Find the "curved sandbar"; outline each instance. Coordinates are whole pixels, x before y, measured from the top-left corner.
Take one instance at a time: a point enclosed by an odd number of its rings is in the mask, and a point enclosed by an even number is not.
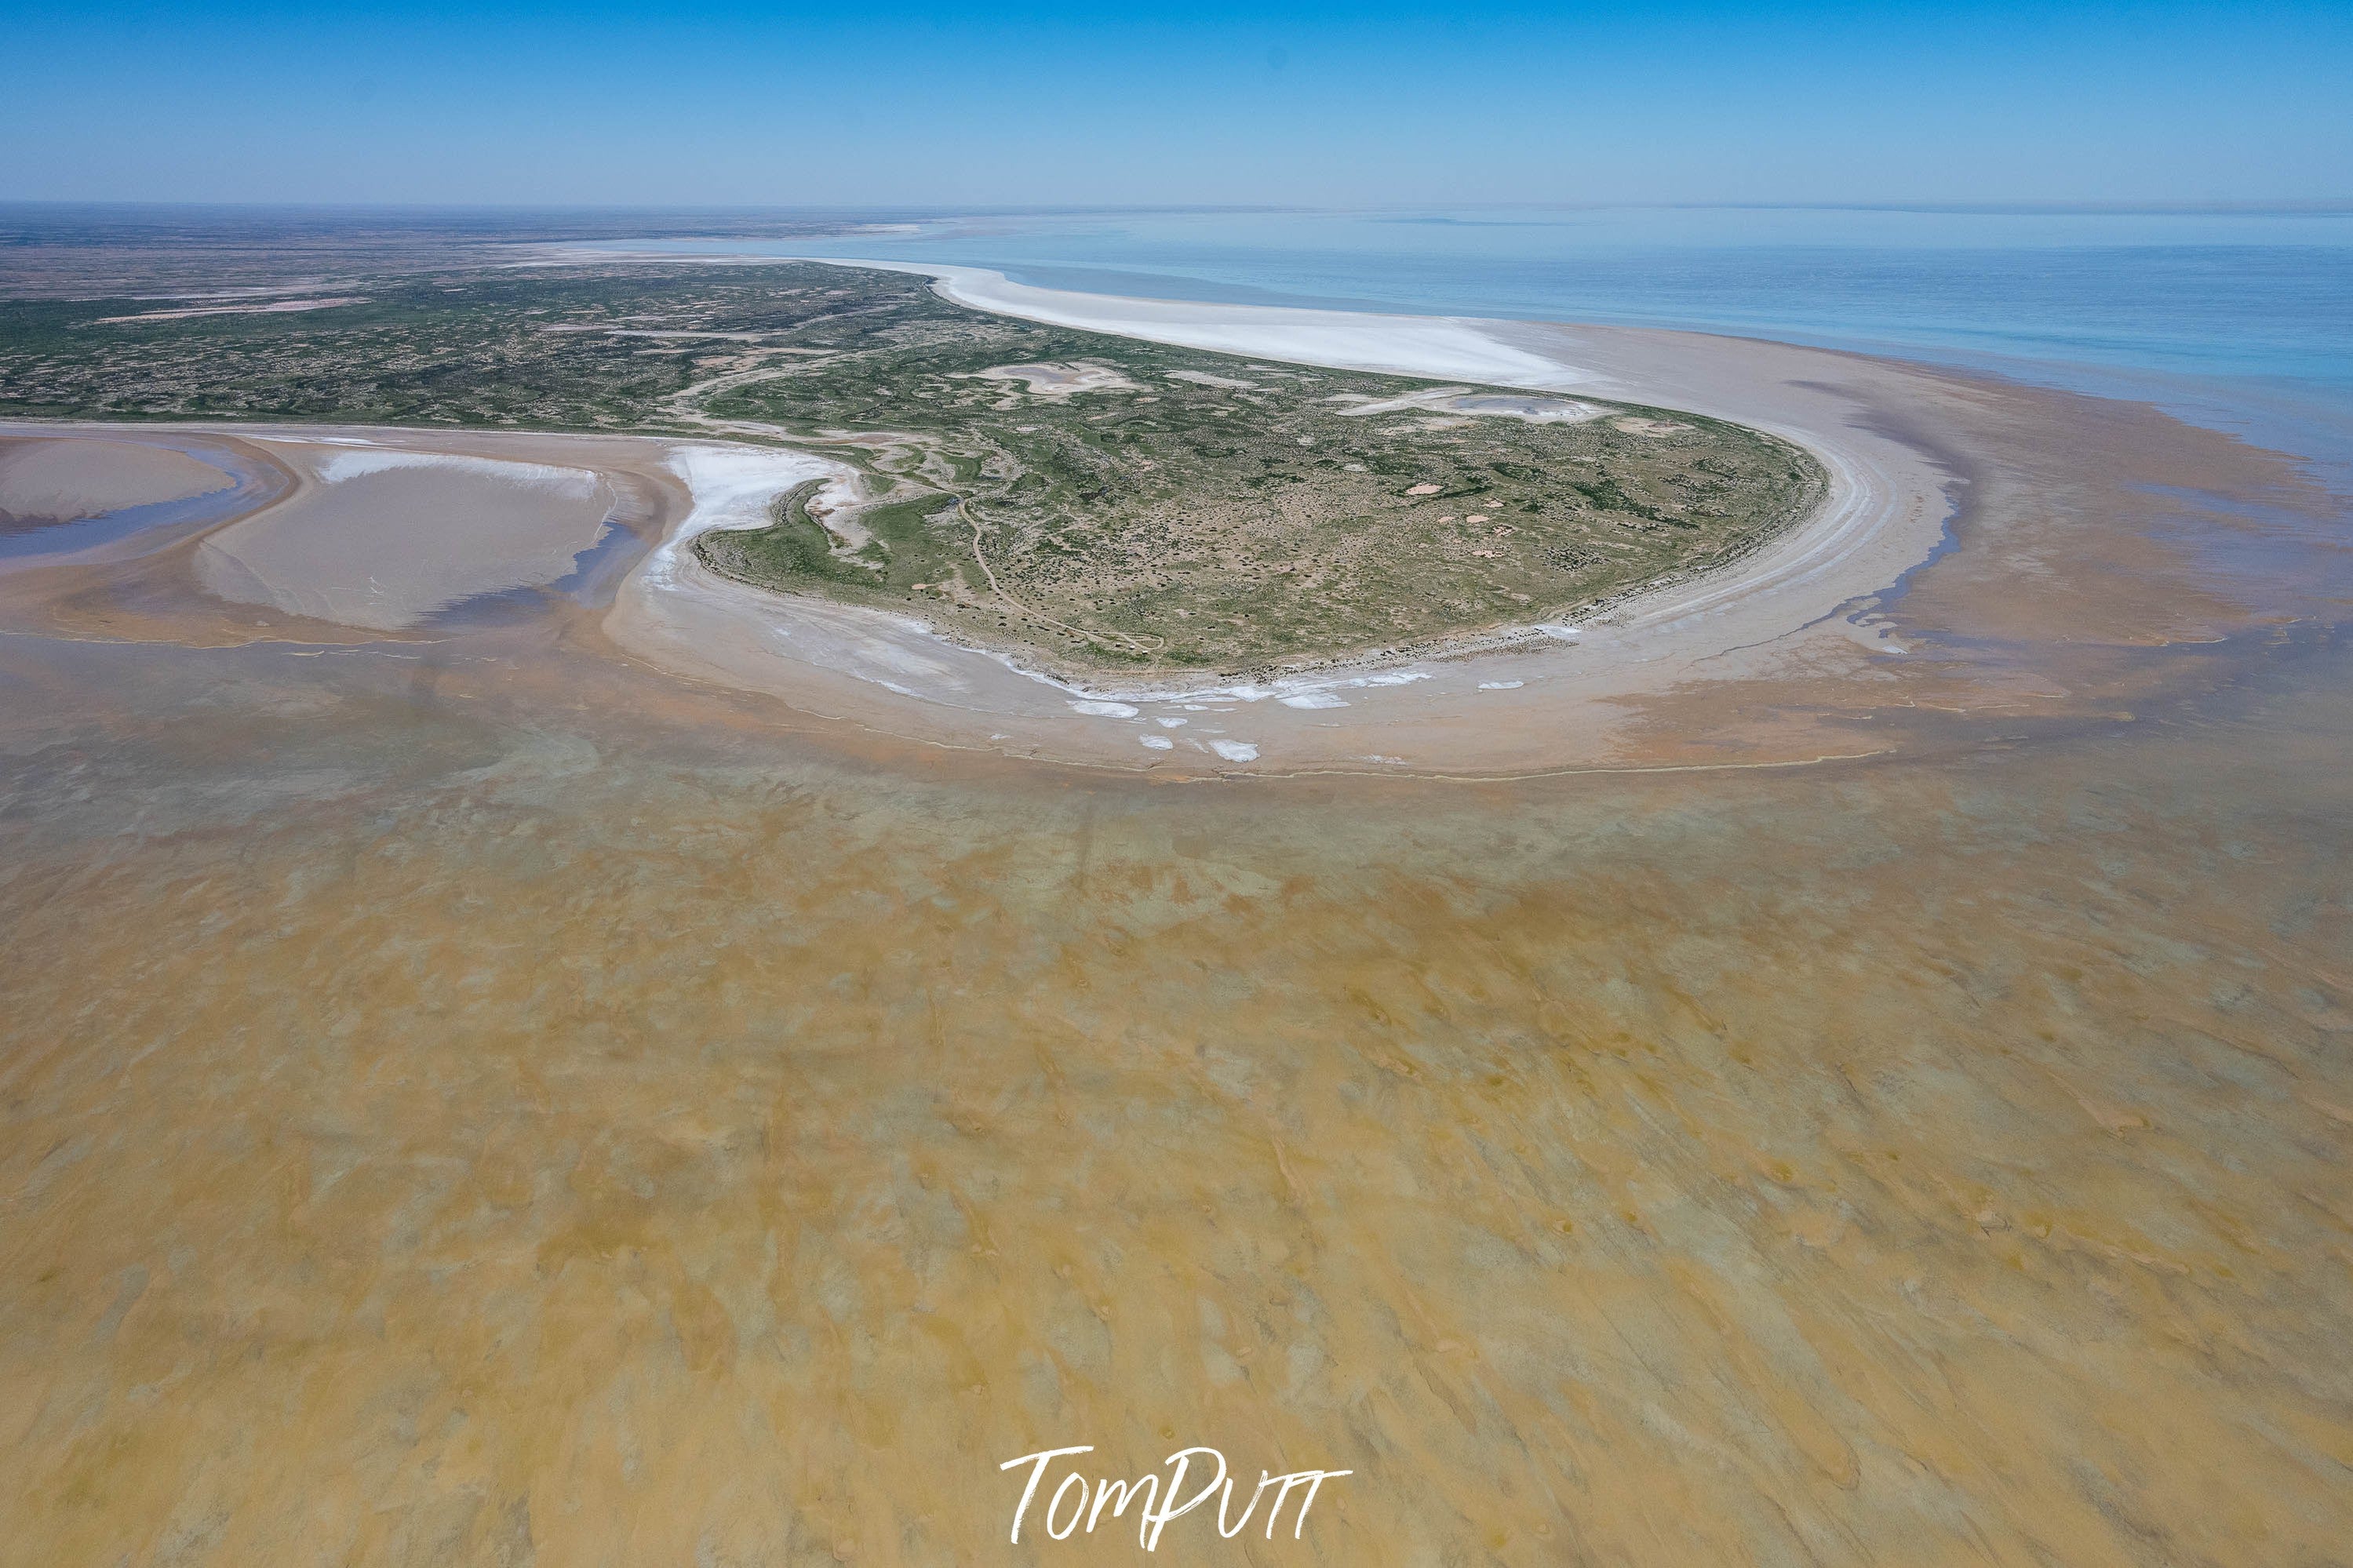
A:
[[[1956,393],[1949,379],[1854,355],[1698,334],[1125,299],[1031,288],[983,269],[845,261],[934,277],[942,294],[966,305],[1053,323],[1277,361],[1591,394],[1707,414],[1773,432],[1814,452],[1830,475],[1829,495],[1807,521],[1735,563],[1704,575],[1660,583],[1577,626],[1552,626],[1468,639],[1446,657],[1333,668],[1261,685],[1209,681],[1096,688],[1045,679],[1005,656],[955,646],[911,617],[734,584],[670,548],[626,584],[607,628],[625,647],[672,668],[785,697],[899,734],[1061,760],[1198,771],[1357,769],[1504,773],[1609,761],[1630,699],[1699,679],[1747,676],[1792,651],[1807,628],[1894,581],[1934,549],[1950,510],[1938,465],[1890,429],[1934,421]],[[1838,626],[1829,637],[1852,654],[1860,642],[1896,654],[1867,626]],[[672,542],[718,523],[688,521]],[[795,467],[796,482],[825,470]]]

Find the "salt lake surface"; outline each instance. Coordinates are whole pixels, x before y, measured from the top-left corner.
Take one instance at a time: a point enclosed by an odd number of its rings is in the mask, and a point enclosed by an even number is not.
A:
[[[1631,702],[1615,769],[1528,780],[1227,777],[1179,783],[932,745],[613,654],[593,607],[554,593],[536,616],[347,634],[216,599],[149,559],[20,568],[0,578],[1,988],[0,1447],[21,1484],[0,1562],[969,1563],[1124,1554],[1133,1538],[1004,1546],[1015,1455],[1081,1442],[1128,1476],[1195,1442],[1255,1465],[1346,1467],[1300,1541],[1250,1542],[1250,1560],[1370,1563],[2327,1561],[2353,1533],[2353,1068],[2348,868],[2353,708],[2332,364],[2265,357],[2295,310],[2284,293],[2261,332],[2200,326],[2220,374],[2068,356],[2025,307],[2001,316],[2041,387],[1954,393],[2000,463],[1954,457],[1951,537],[1883,594],[1872,633],[1933,657],[1823,660]],[[2076,395],[2119,370],[2162,382],[2168,408],[2228,407],[2223,435]],[[1298,297],[1371,299],[1429,249],[1398,247]],[[1161,1552],[1190,1563],[1236,1555],[1198,1516],[1171,1525]],[[684,505],[661,463],[612,457],[654,505]],[[2343,249],[2240,267],[2236,310],[2266,269],[2343,267]],[[1871,304],[1928,353],[1936,304]],[[1817,732],[1865,759],[1785,766]],[[2109,293],[2130,301],[2149,258],[2110,262]],[[1819,335],[1801,311],[1751,329]]]

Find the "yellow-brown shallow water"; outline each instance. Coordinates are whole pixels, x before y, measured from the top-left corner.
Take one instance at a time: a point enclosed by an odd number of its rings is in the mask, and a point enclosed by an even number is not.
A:
[[[1113,1562],[1139,1554],[1132,1529],[1008,1544],[1018,1454],[1091,1443],[1095,1473],[1139,1475],[1184,1445],[1214,1444],[1242,1471],[1336,1468],[1300,1540],[1172,1522],[1156,1555],[1180,1563],[2334,1563],[2353,1538],[2353,1089],[2346,862],[2353,659],[2315,622],[2146,652],[2129,715],[1852,718],[1904,742],[1886,762],[1458,785],[1366,781],[1155,784],[854,739],[570,649],[563,620],[364,647],[82,642],[35,627],[1,637],[0,972],[0,1563],[728,1563]],[[1907,604],[2015,602],[1967,538]],[[2144,656],[2085,651],[2075,677]]]
[[[1078,1442],[1137,1472],[1184,1443],[1214,1443],[1241,1466],[1345,1468],[1298,1543],[1170,1528],[1164,1554],[1336,1562],[2323,1562],[2353,1532],[2347,1020],[2341,698],[2241,693],[2250,711],[1824,775],[1713,774],[1357,798],[925,776],[541,711],[527,726],[361,679],[302,681],[235,656],[169,679],[220,700],[164,720],[57,720],[18,766],[19,846],[7,869],[9,1034],[1,1436],[15,1481],[7,1563],[1027,1561],[1002,1541],[1015,1491],[997,1460]],[[1125,1556],[1126,1534],[1039,1546],[1035,1556]],[[133,679],[112,649],[73,672],[99,687]],[[16,657],[18,694],[62,671]],[[2344,663],[2316,649],[2298,668],[2333,684]]]

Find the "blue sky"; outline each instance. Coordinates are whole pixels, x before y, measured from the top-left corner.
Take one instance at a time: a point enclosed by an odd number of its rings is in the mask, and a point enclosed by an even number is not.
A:
[[[1388,204],[1534,202],[2263,202],[2353,198],[2353,5],[1750,6],[1660,4],[1603,7],[1288,6],[736,5],[519,7],[36,5],[17,0],[0,17],[0,199],[724,205]]]

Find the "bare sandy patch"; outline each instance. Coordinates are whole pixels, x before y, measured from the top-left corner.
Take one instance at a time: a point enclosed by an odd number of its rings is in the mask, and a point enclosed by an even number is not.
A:
[[[231,476],[191,455],[160,445],[92,437],[54,437],[0,442],[0,515],[15,519],[64,521],[209,493],[230,486]]]
[[[1354,402],[1354,405],[1337,410],[1345,418],[1402,413],[1509,417],[1531,424],[1584,423],[1600,417],[1605,410],[1595,404],[1533,394],[1503,394],[1477,391],[1464,386],[1440,386],[1389,399]],[[1673,426],[1631,433],[1651,435],[1686,426]],[[1442,420],[1447,426],[1465,423],[1461,418]],[[1617,421],[1618,428],[1630,429],[1626,421]],[[1658,422],[1643,420],[1636,422],[1648,426]]]
[[[209,306],[176,309],[97,319],[91,324],[115,324],[210,316],[292,313],[370,302],[366,297],[335,297],[272,301],[264,303]]]
[[[1179,370],[1167,373],[1169,379],[1223,389],[1244,390],[1255,390],[1260,384],[1246,380],[1224,376],[1204,372]],[[1344,398],[1356,395],[1342,395]]]
[[[972,373],[972,379],[1022,383],[1034,395],[1060,400],[1080,393],[1143,390],[1139,384],[1111,366],[1082,363],[1071,364],[1049,363],[1024,363],[993,367]]]
[[[1611,421],[1613,427],[1626,433],[1652,439],[1662,438],[1690,428],[1686,424],[1639,416],[1623,416]]]
[[[664,330],[623,328],[596,323],[557,323],[539,327],[537,331],[545,335],[596,333],[617,338],[668,340],[713,340],[755,343],[772,335],[768,332],[712,330]],[[787,352],[806,353],[810,351],[796,349]]]

